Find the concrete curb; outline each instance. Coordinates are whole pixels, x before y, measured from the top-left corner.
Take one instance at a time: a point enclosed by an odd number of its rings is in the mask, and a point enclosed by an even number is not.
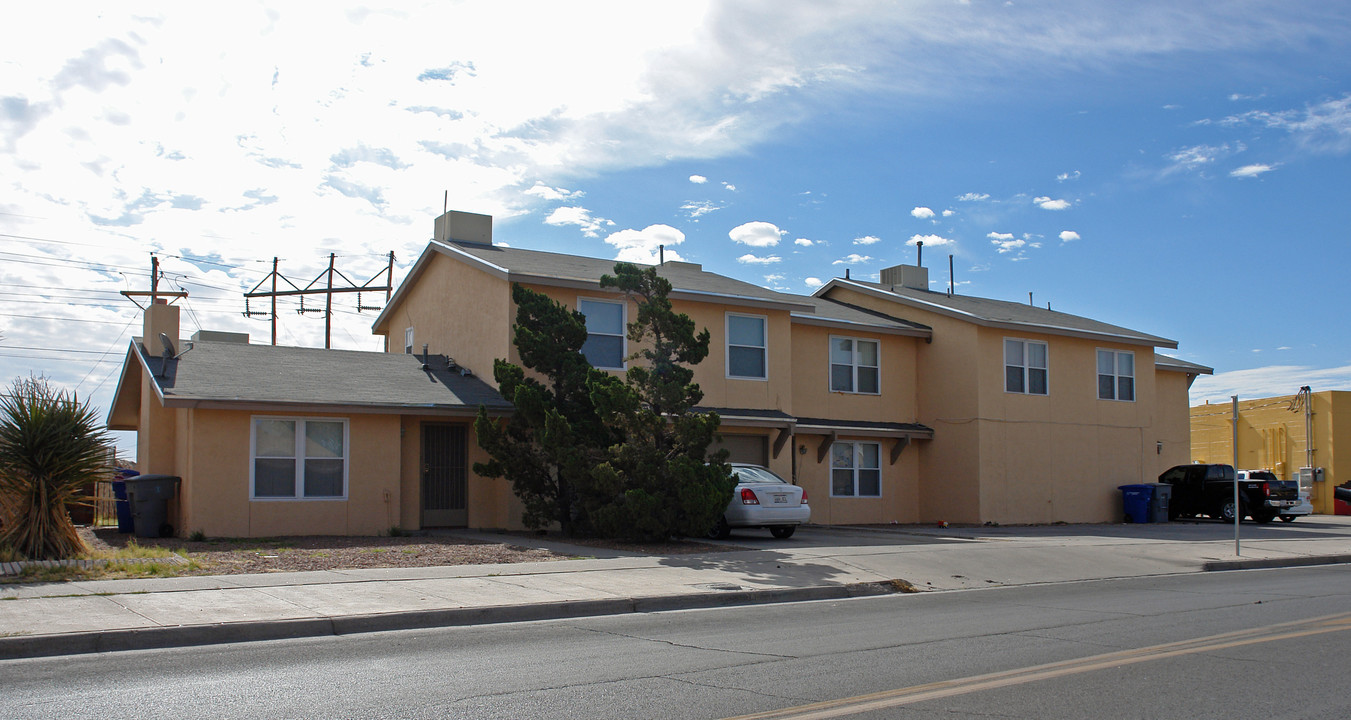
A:
[[[1206,561],[1202,567],[1202,571],[1221,571],[1251,569],[1264,569],[1288,567],[1297,567],[1351,563],[1351,554],[1337,555],[1242,560],[1220,561]]]
[[[743,590],[704,594],[555,602],[520,605],[479,607],[330,617],[96,631],[49,635],[0,637],[0,660],[177,647],[343,635],[373,632],[467,626],[749,605],[853,598],[913,591],[905,581],[897,580],[840,585],[764,590]]]

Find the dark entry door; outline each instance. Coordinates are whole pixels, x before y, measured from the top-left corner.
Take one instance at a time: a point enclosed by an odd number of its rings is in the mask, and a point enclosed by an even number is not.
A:
[[[423,424],[422,430],[422,527],[467,526],[467,427],[462,425],[436,424]]]

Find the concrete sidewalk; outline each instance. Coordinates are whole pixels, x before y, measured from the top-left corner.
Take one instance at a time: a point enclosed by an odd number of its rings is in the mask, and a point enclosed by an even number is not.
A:
[[[835,599],[895,592],[921,592],[1132,577],[1232,569],[1351,562],[1351,518],[1319,516],[1284,525],[1242,525],[1242,556],[1234,556],[1233,527],[1205,521],[1150,525],[1104,525],[954,528],[885,527],[881,528],[807,527],[787,541],[748,531],[732,537],[725,552],[662,557],[603,551],[542,539],[511,538],[513,544],[538,546],[589,559],[515,564],[120,580],[0,586],[0,659],[394,630],[820,599]],[[463,532],[462,536],[501,543],[501,535]]]

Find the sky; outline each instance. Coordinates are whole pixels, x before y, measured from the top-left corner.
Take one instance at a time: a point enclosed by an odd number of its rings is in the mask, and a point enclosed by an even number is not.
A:
[[[1351,388],[1347,229],[1351,222],[1351,2],[1326,0],[1132,1],[697,2],[31,3],[10,7],[0,31],[0,381],[42,375],[106,413],[131,336],[140,334],[140,309],[120,291],[149,289],[152,253],[161,265],[160,289],[182,290],[183,335],[202,329],[249,333],[254,343],[271,341],[265,301],[244,302],[273,268],[300,288],[318,280],[332,260],[350,285],[382,285],[390,251],[397,284],[426,245],[442,207],[494,215],[494,241],[523,248],[650,262],[664,244],[667,257],[784,292],[809,294],[833,276],[876,279],[882,268],[916,261],[920,241],[933,289],[1041,305],[1177,340],[1168,354],[1216,369],[1192,385],[1192,403]],[[379,350],[371,328],[383,291],[335,299],[332,347]],[[323,347],[324,318],[289,298],[278,305],[278,344]],[[131,434],[117,433],[119,448],[135,452]]]

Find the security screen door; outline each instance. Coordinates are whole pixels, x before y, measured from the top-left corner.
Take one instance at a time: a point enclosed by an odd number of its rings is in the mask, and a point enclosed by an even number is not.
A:
[[[467,525],[467,427],[462,425],[438,424],[423,424],[422,432],[422,527],[462,527]]]

